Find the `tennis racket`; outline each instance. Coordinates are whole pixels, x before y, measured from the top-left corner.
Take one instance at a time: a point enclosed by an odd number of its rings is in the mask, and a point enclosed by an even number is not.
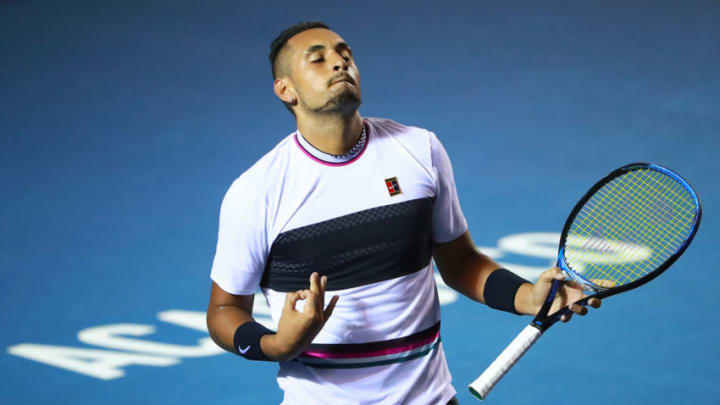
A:
[[[595,184],[578,202],[567,219],[561,234],[557,264],[570,278],[592,294],[576,302],[584,307],[593,296],[600,299],[636,288],[655,278],[670,266],[685,250],[694,237],[701,219],[701,203],[692,186],[676,173],[659,165],[644,163],[633,163],[617,169]],[[485,399],[494,386],[527,351],[549,327],[570,311],[567,306],[548,316],[548,313],[562,280],[554,280],[547,298],[534,319],[468,388],[480,400]]]

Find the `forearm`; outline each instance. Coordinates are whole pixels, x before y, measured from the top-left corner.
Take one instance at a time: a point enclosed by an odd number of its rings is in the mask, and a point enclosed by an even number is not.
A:
[[[455,270],[442,273],[443,279],[447,285],[471,299],[483,303],[485,302],[483,293],[485,282],[491,272],[501,267],[488,256],[476,251],[467,253],[461,256],[455,264]]]
[[[238,327],[247,322],[254,320],[248,311],[240,307],[225,305],[219,305],[208,309],[207,316],[207,325],[210,336],[217,345],[226,350],[234,353],[238,350],[234,346],[234,334]]]
[[[524,314],[533,314],[538,310],[532,303],[532,284],[521,279],[504,272],[496,275],[488,282],[489,276],[502,267],[498,263],[477,250],[468,232],[455,239],[454,241],[434,245],[433,255],[441,275],[446,284],[464,295],[476,301],[488,304],[484,293],[489,292],[491,301],[490,306]]]
[[[536,315],[556,280],[564,280],[563,271],[556,267],[542,273],[535,285],[503,268],[499,264],[477,250],[467,231],[453,241],[434,244],[433,256],[442,277],[447,285],[470,298],[483,303],[493,308],[513,313]],[[555,298],[551,313],[565,305],[572,303],[583,297],[582,288],[563,285],[563,290]],[[578,305],[570,305],[570,310],[581,315],[587,310]],[[599,305],[599,300],[595,300],[595,305]],[[569,319],[569,314],[565,319]]]
[[[433,257],[444,282],[452,288],[473,300],[484,303],[483,291],[485,283],[490,273],[501,266],[490,258],[478,251],[468,232],[465,233],[451,242],[434,244]]]

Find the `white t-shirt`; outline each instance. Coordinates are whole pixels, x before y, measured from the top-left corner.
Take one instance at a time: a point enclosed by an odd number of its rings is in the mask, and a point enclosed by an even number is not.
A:
[[[212,280],[224,290],[235,295],[253,294],[261,286],[277,326],[287,292],[309,287],[309,274],[315,271],[328,277],[326,297],[341,296],[333,314],[308,349],[294,360],[280,363],[278,383],[285,393],[283,405],[325,404],[444,404],[455,394],[440,341],[440,313],[431,258],[432,242],[449,242],[465,232],[467,225],[459,205],[450,162],[444,149],[433,133],[420,128],[405,126],[386,119],[365,118],[366,137],[364,147],[348,160],[326,159],[296,132],[289,135],[234,182],[223,200],[216,254],[211,273]]]

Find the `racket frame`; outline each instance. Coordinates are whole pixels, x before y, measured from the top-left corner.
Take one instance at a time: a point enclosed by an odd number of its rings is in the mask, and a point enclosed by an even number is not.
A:
[[[660,165],[642,162],[637,162],[626,165],[613,171],[590,188],[576,204],[567,219],[563,228],[559,245],[557,265],[565,273],[585,287],[590,287],[595,293],[580,300],[575,304],[585,306],[591,298],[603,298],[636,288],[650,281],[669,268],[685,250],[696,234],[702,215],[702,207],[701,202],[694,188],[678,174]],[[673,178],[690,192],[696,204],[696,215],[689,235],[681,246],[655,270],[636,280],[624,285],[600,290],[596,289],[578,274],[574,272],[568,267],[564,257],[567,235],[575,217],[582,207],[594,194],[598,190],[606,184],[621,175],[631,171],[643,169],[657,170]],[[563,315],[571,313],[569,306],[562,308],[551,315],[547,315],[557,292],[564,280],[554,280],[546,299],[534,319],[476,380],[468,386],[473,395],[481,400],[485,399],[490,391],[495,385],[529,349],[549,327],[559,320]],[[532,329],[538,330],[533,333]]]
[[[582,285],[594,291],[594,294],[587,296],[576,303],[585,307],[591,298],[601,299],[636,288],[652,280],[661,274],[679,258],[692,241],[697,231],[702,215],[702,204],[694,188],[679,175],[671,170],[659,165],[645,162],[638,162],[628,164],[613,171],[590,188],[575,205],[565,223],[560,237],[557,266],[572,279]],[[672,178],[684,187],[692,196],[696,206],[696,215],[689,235],[680,247],[656,269],[642,277],[629,283],[620,286],[603,289],[599,289],[570,268],[565,261],[565,248],[568,233],[577,214],[588,200],[602,187],[617,177],[629,172],[643,169],[656,170]],[[568,307],[563,308],[548,316],[548,311],[562,282],[561,280],[554,280],[552,288],[545,302],[531,324],[543,331],[550,327],[564,315],[571,313]]]

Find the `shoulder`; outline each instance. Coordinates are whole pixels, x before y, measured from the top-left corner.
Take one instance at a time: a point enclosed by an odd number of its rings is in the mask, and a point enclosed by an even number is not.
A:
[[[262,190],[264,185],[269,183],[270,181],[275,180],[284,173],[292,158],[292,150],[295,140],[295,132],[287,136],[268,152],[259,159],[242,174],[236,181],[252,183],[258,190]]]
[[[241,188],[250,188],[254,191],[263,194],[268,191],[269,186],[283,178],[292,158],[291,154],[294,141],[294,132],[282,139],[277,145],[258,160],[237,178],[232,184],[230,189]]]
[[[426,129],[415,126],[402,124],[390,119],[382,118],[365,118],[365,119],[371,127],[380,136],[391,136],[401,138],[427,138],[430,132]]]
[[[432,145],[436,140],[435,135],[429,130],[415,126],[402,124],[389,119],[381,118],[365,118],[372,129],[372,133],[381,141],[388,140],[400,145],[404,149],[425,165],[431,164],[431,153]]]

